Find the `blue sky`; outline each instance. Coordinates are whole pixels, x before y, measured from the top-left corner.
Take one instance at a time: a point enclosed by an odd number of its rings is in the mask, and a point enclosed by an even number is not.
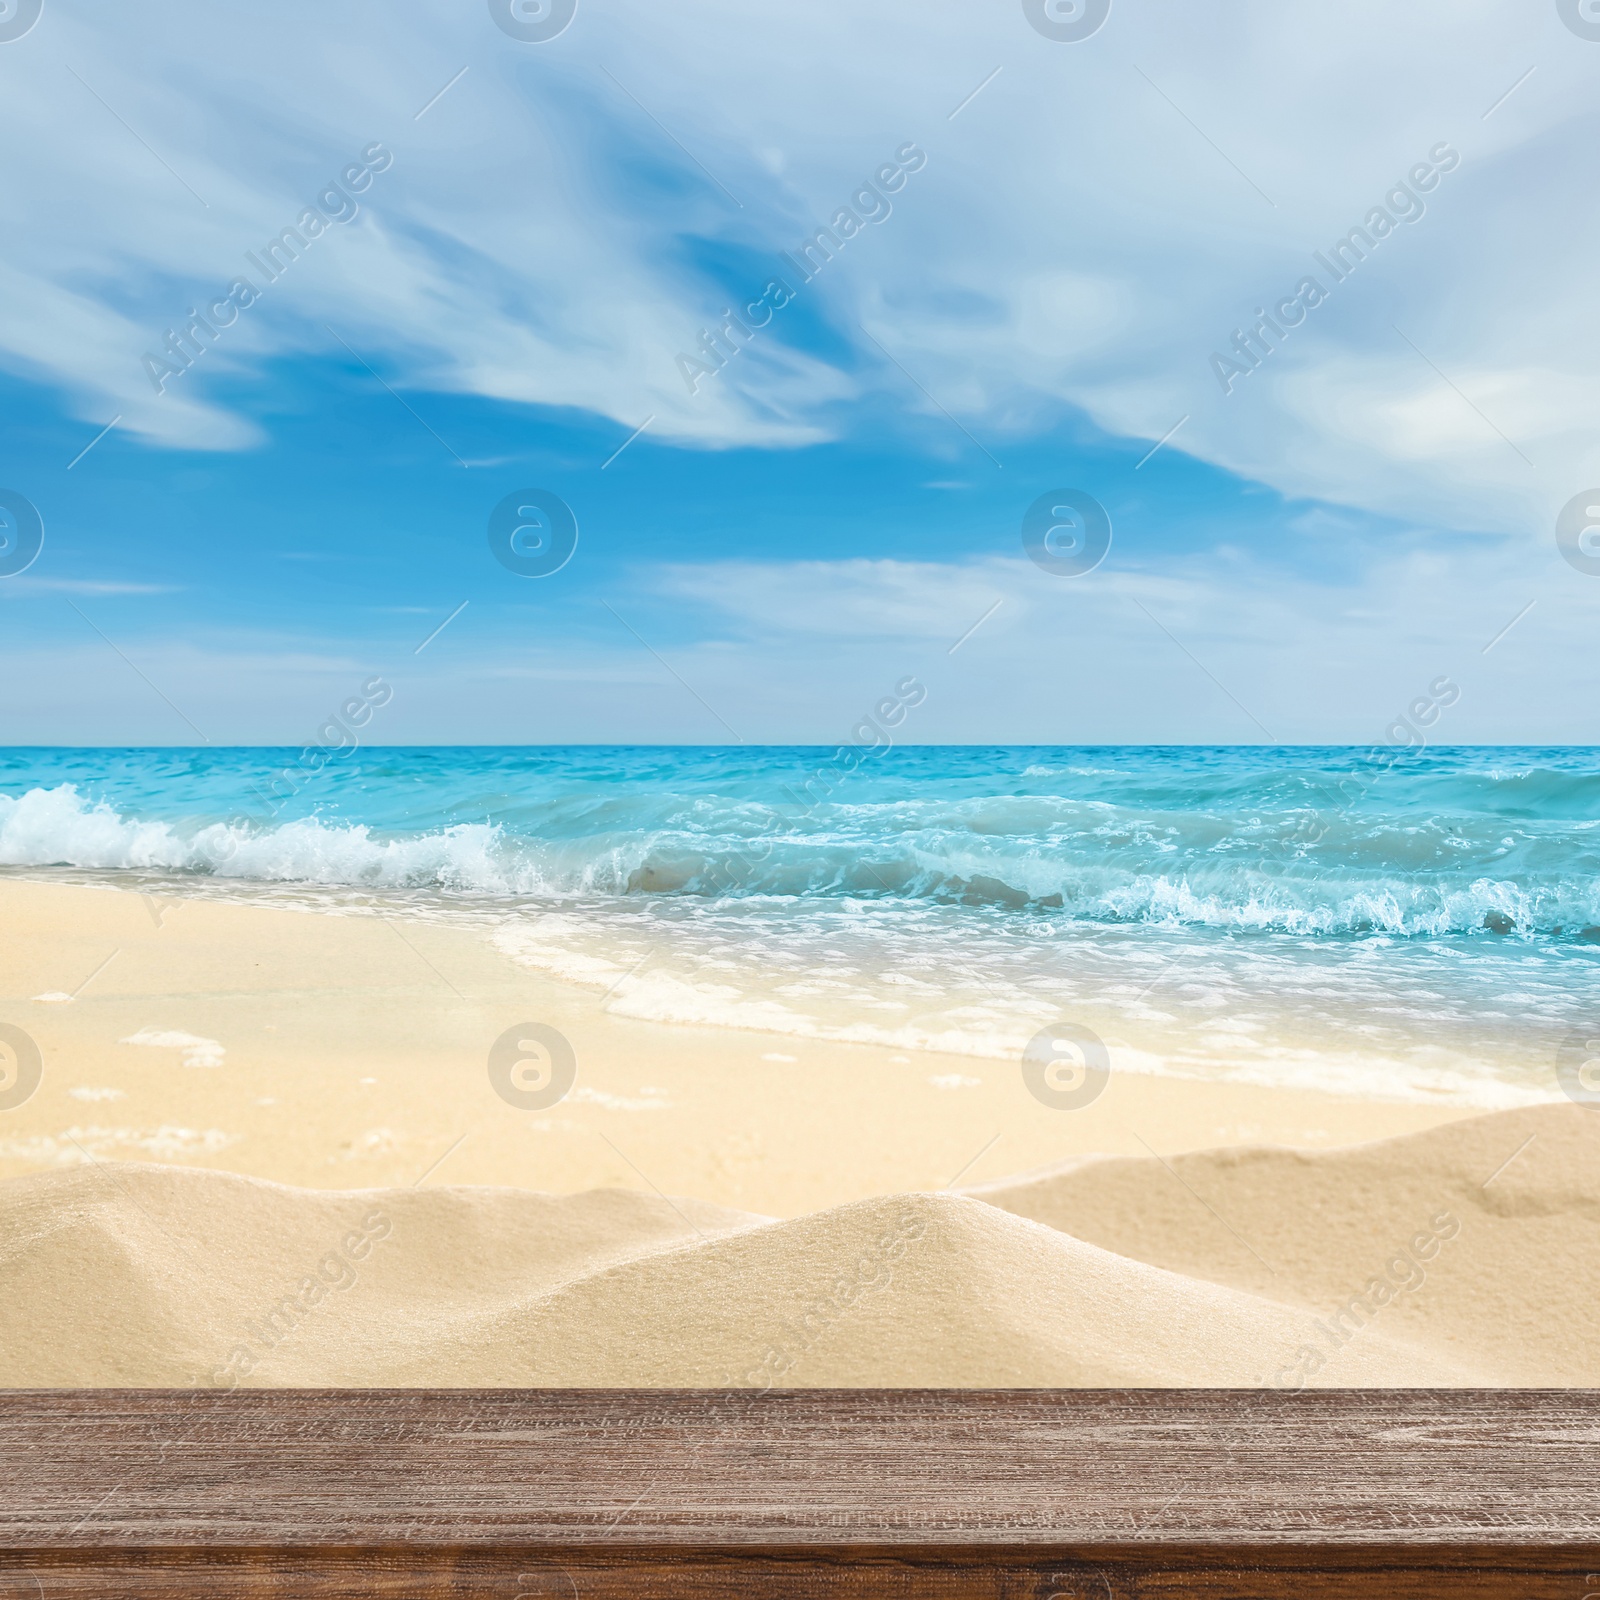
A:
[[[0,271],[0,484],[39,508],[46,547],[26,572],[0,579],[0,664],[12,682],[0,742],[299,743],[354,685],[379,672],[396,685],[382,738],[395,742],[831,741],[907,671],[931,686],[920,738],[1016,742],[1369,740],[1440,672],[1463,683],[1449,739],[1592,742],[1598,579],[1561,560],[1552,532],[1559,509],[1600,476],[1585,147],[1593,139],[1600,49],[1541,6],[1362,6],[1289,20],[1267,7],[1120,5],[1089,39],[1047,40],[1015,4],[929,19],[871,3],[761,19],[730,5],[578,7],[557,38],[512,39],[484,7],[350,8],[331,20],[308,6],[110,16],[48,0],[33,28],[0,44],[10,261]],[[530,486],[561,496],[579,522],[577,554],[555,575],[522,578],[493,560],[485,528],[495,503]],[[1021,545],[1026,507],[1057,488],[1098,498],[1115,530],[1106,560],[1078,577],[1042,572]],[[786,302],[691,390],[682,375],[727,307],[751,309],[776,278]],[[1240,358],[1233,333],[1291,300],[1310,273],[1327,293],[1268,354]],[[167,334],[204,306],[228,321],[156,389]],[[830,224],[841,242],[810,283],[793,266],[798,243]],[[1365,258],[1339,278],[1317,262],[1354,226],[1369,227]],[[300,259],[260,271],[263,245],[296,226]],[[243,274],[261,294],[231,318],[225,297]],[[1216,356],[1258,363],[1223,392]]]

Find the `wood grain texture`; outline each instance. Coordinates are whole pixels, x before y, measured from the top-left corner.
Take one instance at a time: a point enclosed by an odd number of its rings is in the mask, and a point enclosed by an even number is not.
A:
[[[0,1393],[0,1600],[80,1596],[523,1596],[530,1600],[715,1600],[777,1596],[1120,1600],[1124,1596],[1506,1596],[1600,1600],[1600,1393],[1588,1391],[1337,1391],[1295,1395],[1233,1391],[884,1392],[262,1391],[73,1391]]]

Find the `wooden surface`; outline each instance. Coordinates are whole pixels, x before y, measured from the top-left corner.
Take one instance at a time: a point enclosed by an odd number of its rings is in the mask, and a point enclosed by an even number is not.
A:
[[[1229,1391],[882,1392],[264,1391],[0,1392],[0,1600],[87,1596],[492,1596],[587,1600],[781,1595],[1096,1600],[1126,1596],[1505,1596],[1600,1600],[1600,1392],[1350,1391],[1295,1395]]]

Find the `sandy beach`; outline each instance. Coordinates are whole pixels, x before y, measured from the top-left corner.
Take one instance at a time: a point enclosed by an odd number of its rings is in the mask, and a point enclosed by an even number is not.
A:
[[[1600,492],[1585,415],[1600,339],[1568,304],[1591,263],[1571,125],[1591,114],[1600,2],[1363,13],[1074,6],[768,8],[736,30],[722,8],[638,8],[624,29],[585,0],[389,10],[237,8],[182,28],[161,15],[0,0],[0,120],[14,116],[0,360],[0,611],[9,697],[0,747],[0,1385],[1599,1385],[1600,965]]]
[[[599,995],[521,968],[484,935],[459,926],[370,915],[332,915],[16,880],[0,883],[0,913],[12,934],[0,944],[0,984],[10,1020],[37,1040],[45,1073],[36,1094],[0,1117],[0,1178],[95,1158],[176,1161],[319,1189],[498,1184],[562,1194],[602,1187],[638,1188],[787,1219],[872,1196],[966,1185],[1086,1154],[1146,1156],[1253,1142],[1323,1148],[1425,1128],[1464,1113],[1460,1106],[1370,1102],[1346,1096],[1118,1073],[1093,1105],[1065,1113],[1029,1095],[1016,1063],[812,1041],[777,1034],[649,1023],[610,1014]],[[508,1027],[529,1020],[556,1028],[571,1041],[579,1069],[573,1091],[549,1110],[523,1111],[497,1096],[486,1067],[489,1049]]]
[[[1562,1384],[1600,1381],[1600,1345],[1586,1312],[1597,1278],[1586,1230],[1600,1196],[1600,1119],[1567,1104],[1490,1113],[1117,1072],[1093,1105],[1063,1113],[1033,1100],[1014,1065],[617,1019],[594,996],[517,967],[482,934],[457,926],[13,880],[0,886],[6,1018],[37,1041],[44,1074],[34,1095],[0,1116],[0,1384],[491,1384]],[[527,1020],[558,1028],[574,1045],[578,1078],[558,1106],[522,1111],[497,1095],[485,1063],[494,1039]]]

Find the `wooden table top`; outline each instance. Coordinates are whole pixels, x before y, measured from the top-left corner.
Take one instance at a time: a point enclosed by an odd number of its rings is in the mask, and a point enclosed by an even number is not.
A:
[[[1338,1391],[1296,1394],[1230,1391],[251,1391],[0,1392],[0,1597],[105,1593],[215,1595],[290,1594],[641,1596],[790,1594],[795,1583],[845,1595],[908,1594],[906,1571],[921,1571],[919,1594],[1012,1596],[1353,1594],[1422,1595],[1600,1598],[1600,1391]]]
[[[377,1542],[420,1535],[450,1543],[514,1539],[615,1547],[637,1543],[1030,1544],[1069,1542],[1508,1542],[1531,1544],[1600,1540],[1600,1391],[1334,1391],[1293,1395],[1232,1391],[619,1391],[257,1391],[73,1391],[0,1393],[0,1545],[45,1548],[96,1538],[150,1545]]]

